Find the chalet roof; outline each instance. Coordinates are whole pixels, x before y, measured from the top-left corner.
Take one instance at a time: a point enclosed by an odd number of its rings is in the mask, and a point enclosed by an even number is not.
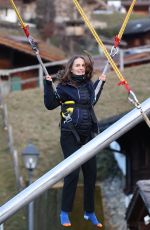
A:
[[[124,35],[134,34],[143,33],[150,31],[150,19],[146,18],[148,19],[142,19],[132,20],[128,22],[126,29],[124,33]]]
[[[126,215],[126,219],[130,222],[132,220],[136,221],[134,220],[141,218],[143,219],[143,215],[146,215],[146,211],[148,215],[149,213],[150,215],[150,180],[141,180],[136,183],[136,188],[134,192],[133,196],[129,205],[127,209]],[[141,210],[143,210],[142,212],[141,214]]]
[[[139,189],[139,192],[146,206],[149,213],[150,215],[150,180],[141,180],[143,181],[139,181],[138,180],[137,185]]]
[[[25,42],[25,38],[24,37],[12,36],[7,36],[9,37],[4,36],[0,36],[0,45],[5,45],[3,46],[9,47],[18,51],[29,54],[35,56],[35,55],[32,49],[27,40]],[[61,60],[65,58],[63,51],[58,48],[53,46],[54,45],[48,45],[44,42],[40,40],[37,41],[37,42],[40,53],[41,58],[45,60],[52,61],[56,61]]]
[[[137,0],[136,5],[137,6],[149,6],[150,5],[150,1],[148,0],[144,0],[140,1],[142,0],[139,1]],[[124,6],[130,6],[131,5],[131,1],[126,0],[128,1],[124,0],[126,1],[121,1],[121,4]]]

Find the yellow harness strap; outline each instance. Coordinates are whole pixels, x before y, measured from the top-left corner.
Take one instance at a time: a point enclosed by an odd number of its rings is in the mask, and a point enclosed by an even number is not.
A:
[[[64,105],[64,108],[66,104],[67,105],[71,105],[70,106],[70,107],[65,108],[65,111],[65,112],[63,110],[61,113],[63,118],[65,119],[66,118],[66,114],[65,113],[67,113],[68,116],[68,114],[71,115],[73,113],[74,107],[71,107],[72,104],[73,106],[75,103],[75,101],[66,101],[61,105],[63,106]]]

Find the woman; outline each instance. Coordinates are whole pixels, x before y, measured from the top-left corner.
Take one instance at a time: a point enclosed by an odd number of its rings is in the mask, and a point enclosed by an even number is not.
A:
[[[93,64],[90,57],[86,56],[76,55],[71,58],[68,62],[65,69],[64,73],[60,80],[60,82],[57,87],[57,94],[53,91],[52,84],[52,80],[51,76],[46,76],[46,80],[44,86],[44,101],[46,108],[50,110],[55,108],[61,104],[61,134],[60,141],[63,153],[65,158],[69,157],[73,153],[93,138],[95,133],[99,132],[98,128],[98,124],[96,118],[93,108],[99,97],[106,79],[104,75],[101,75],[97,81],[93,84],[91,80],[93,72]],[[84,178],[84,220],[90,220],[92,224],[96,225],[98,227],[102,227],[102,224],[98,221],[94,212],[94,193],[96,178],[96,156],[89,160],[81,166]],[[79,168],[64,178],[64,185],[62,195],[62,203],[60,217],[61,224],[64,226],[71,226],[71,223],[69,219],[69,214],[72,210],[79,174]]]

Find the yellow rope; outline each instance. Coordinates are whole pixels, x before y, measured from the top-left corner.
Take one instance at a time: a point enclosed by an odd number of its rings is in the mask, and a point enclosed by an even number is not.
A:
[[[133,0],[131,5],[130,6],[130,7],[124,21],[120,30],[119,35],[118,33],[118,38],[121,39],[125,29],[130,16],[133,10],[133,8],[136,2],[136,0]]]
[[[99,45],[102,49],[109,62],[113,68],[117,75],[120,80],[121,81],[125,81],[124,77],[123,76],[113,60],[110,55],[103,43],[99,36],[96,32],[92,25],[91,24],[89,20],[81,7],[77,0],[73,0],[75,5],[82,17],[86,24],[96,40]]]
[[[15,5],[13,0],[10,0],[10,2],[16,13],[22,27],[23,28],[27,27],[26,26],[23,21],[20,15],[16,6]]]

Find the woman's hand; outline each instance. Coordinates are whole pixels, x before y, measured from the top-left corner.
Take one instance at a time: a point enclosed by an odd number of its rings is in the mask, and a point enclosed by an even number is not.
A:
[[[106,81],[106,76],[107,75],[103,74],[99,76],[99,80]]]
[[[48,74],[45,78],[47,79],[45,80],[52,81],[52,77],[49,75]]]

